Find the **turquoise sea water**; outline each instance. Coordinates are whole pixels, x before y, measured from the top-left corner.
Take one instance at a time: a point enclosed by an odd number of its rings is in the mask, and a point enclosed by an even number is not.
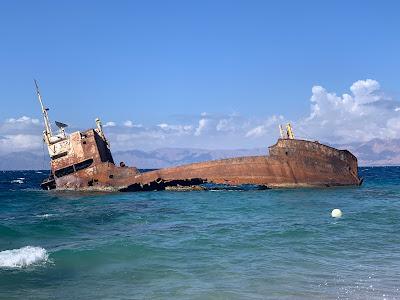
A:
[[[156,192],[97,194],[46,192],[37,188],[45,173],[27,172],[0,172],[0,299],[7,299],[237,299],[400,299],[400,167],[361,168],[360,173],[365,179],[362,187],[236,191]],[[338,207],[344,212],[341,219],[331,219],[330,211]]]

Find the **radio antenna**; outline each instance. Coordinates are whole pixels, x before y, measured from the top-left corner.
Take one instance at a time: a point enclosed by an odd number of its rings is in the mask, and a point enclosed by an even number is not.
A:
[[[41,95],[39,89],[37,81],[34,78],[34,81],[39,102],[40,102],[42,112],[45,124],[45,133],[49,139],[52,135],[52,131],[51,126],[48,115],[48,111],[49,109],[44,107]]]

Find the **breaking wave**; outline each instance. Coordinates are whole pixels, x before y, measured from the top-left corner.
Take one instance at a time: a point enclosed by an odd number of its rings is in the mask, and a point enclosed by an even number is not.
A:
[[[33,264],[44,262],[48,261],[48,253],[44,248],[31,246],[28,246],[17,249],[7,250],[0,252],[0,268],[21,268],[29,266]]]

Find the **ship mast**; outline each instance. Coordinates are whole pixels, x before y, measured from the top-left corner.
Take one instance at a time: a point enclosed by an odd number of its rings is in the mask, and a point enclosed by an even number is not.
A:
[[[44,107],[42,99],[37,82],[35,79],[34,81],[38,98],[39,101],[41,106],[43,116],[45,124],[45,129],[44,133],[46,142],[49,144],[50,144],[50,137],[52,137],[52,131],[49,118],[48,115],[48,108],[46,108]]]

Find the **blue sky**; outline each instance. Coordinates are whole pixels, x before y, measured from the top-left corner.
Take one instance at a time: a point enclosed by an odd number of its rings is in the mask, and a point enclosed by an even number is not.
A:
[[[384,100],[397,101],[399,95],[400,61],[400,19],[398,15],[400,4],[395,1],[69,1],[0,1],[0,77],[1,101],[0,120],[18,119],[23,116],[40,119],[40,112],[34,91],[33,78],[38,79],[46,105],[50,107],[51,118],[66,122],[77,128],[93,126],[93,119],[97,116],[120,127],[128,121],[146,128],[163,124],[171,126],[192,126],[192,138],[185,139],[197,147],[204,143],[214,143],[216,148],[237,147],[234,140],[218,143],[218,136],[213,141],[201,138],[198,129],[204,116],[216,119],[240,118],[242,123],[251,123],[242,136],[249,133],[253,124],[255,129],[274,117],[299,123],[312,115],[310,100],[313,86],[322,86],[330,92],[338,94],[349,93],[350,86],[359,80],[373,79],[379,81],[379,88],[374,90]],[[249,142],[248,146],[264,145],[263,139]],[[190,146],[178,141],[166,146]],[[0,130],[3,137],[11,133]],[[331,138],[318,133],[316,137]]]

